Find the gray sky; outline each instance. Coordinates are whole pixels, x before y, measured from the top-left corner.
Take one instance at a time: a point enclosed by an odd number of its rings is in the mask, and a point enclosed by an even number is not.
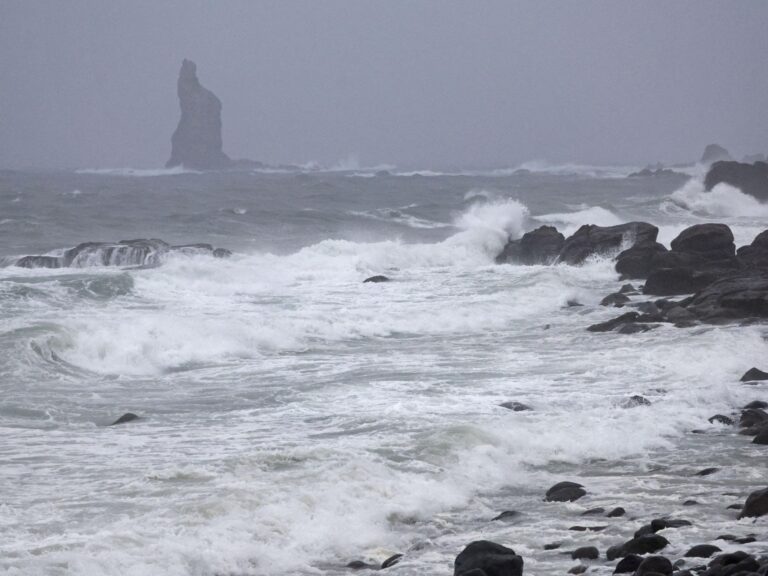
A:
[[[768,151],[768,2],[762,0],[719,1],[693,0],[465,1],[208,1],[0,0],[0,167],[161,167],[170,155],[170,137],[179,117],[175,83],[184,56],[197,62],[200,81],[222,99],[225,153],[275,163],[317,161],[330,165],[351,154],[365,165],[391,163],[403,166],[512,166],[529,159],[622,164],[695,159],[709,141],[721,143],[737,155]]]

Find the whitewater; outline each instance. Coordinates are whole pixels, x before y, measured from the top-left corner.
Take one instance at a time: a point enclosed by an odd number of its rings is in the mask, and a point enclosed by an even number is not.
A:
[[[349,574],[354,559],[377,565],[396,553],[405,556],[387,571],[396,576],[452,574],[453,558],[472,539],[506,542],[525,558],[527,575],[566,573],[571,557],[542,547],[560,541],[564,550],[593,544],[602,550],[632,535],[634,523],[581,516],[589,508],[623,506],[631,517],[671,513],[694,523],[671,538],[673,553],[723,533],[765,532],[765,520],[735,522],[726,507],[765,479],[768,469],[761,447],[743,443],[707,418],[761,397],[759,390],[737,384],[742,373],[768,356],[765,326],[701,326],[686,330],[667,325],[645,334],[588,334],[585,327],[617,315],[598,303],[622,285],[609,258],[593,258],[582,266],[515,266],[493,262],[509,238],[547,223],[569,235],[584,224],[612,225],[641,219],[659,226],[659,242],[667,243],[691,223],[724,222],[742,246],[768,227],[768,207],[724,184],[706,193],[699,177],[626,178],[629,169],[529,164],[522,170],[447,172],[358,168],[197,173],[183,170],[0,171],[0,573],[9,575],[168,576]],[[159,238],[171,244],[206,243],[233,251],[227,259],[204,253],[170,252],[147,265],[99,266],[92,260],[64,269],[25,269],[11,264],[22,255],[54,255],[85,241],[115,242],[137,238]],[[541,503],[546,488],[561,480],[575,480],[588,487],[588,496],[574,503]],[[140,419],[117,427],[108,425],[128,411]],[[534,408],[519,413],[499,406],[512,400]],[[701,479],[694,473],[710,465],[722,472]],[[506,509],[520,512],[511,521],[492,520]],[[568,530],[578,524],[605,526],[599,531]],[[380,273],[392,280],[379,284],[362,281]],[[681,508],[687,498],[708,506]],[[598,563],[589,573],[611,573]]]

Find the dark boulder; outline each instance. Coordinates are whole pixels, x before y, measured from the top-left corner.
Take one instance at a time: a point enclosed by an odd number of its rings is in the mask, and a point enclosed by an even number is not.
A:
[[[739,189],[744,193],[763,201],[768,200],[768,163],[760,161],[750,164],[733,161],[721,161],[713,164],[705,176],[705,189],[710,190],[720,183],[726,183]]]
[[[658,232],[658,228],[650,224],[642,222],[632,222],[625,224],[608,227],[602,227],[594,225],[585,225],[579,228],[573,235],[566,239],[560,254],[560,261],[568,264],[577,265],[582,263],[589,257],[593,255],[609,255],[616,252],[625,244],[633,245],[645,242],[655,242]]]
[[[607,514],[607,517],[621,517],[625,515],[626,513],[625,509],[622,507],[616,507]]]
[[[565,238],[557,229],[551,226],[542,226],[534,230],[526,233],[518,240],[509,241],[500,255],[496,258],[497,263],[507,263],[529,265],[550,265],[556,261],[564,244]]]
[[[751,409],[764,409],[768,408],[768,402],[757,400],[756,400],[749,403],[743,407],[744,410]]]
[[[730,576],[738,574],[746,575],[756,572],[760,567],[759,563],[750,555],[742,551],[735,551],[737,552],[722,554],[717,556],[708,564],[708,570],[703,573],[707,576]]]
[[[562,542],[557,542],[553,543],[545,544],[543,548],[546,551],[555,550],[561,547],[562,546]]]
[[[646,534],[632,539],[621,545],[613,546],[606,552],[608,560],[613,560],[617,558],[632,554],[642,555],[657,552],[670,544],[665,538],[656,534]]]
[[[686,306],[687,310],[696,315],[698,319],[709,322],[725,322],[744,319],[755,319],[768,317],[768,271],[739,274],[723,278],[714,282],[694,295]]]
[[[487,576],[522,576],[524,563],[523,558],[519,556],[511,549],[496,543],[488,541],[476,541],[469,544],[456,558],[454,564],[454,576],[469,576],[469,571],[480,570]]]
[[[765,372],[757,368],[753,367],[746,372],[740,379],[741,382],[756,381],[761,381],[768,380],[768,373]]]
[[[648,277],[660,255],[668,252],[667,248],[655,241],[647,241],[638,243],[631,247],[621,252],[617,257],[615,266],[615,270],[621,275],[622,279],[644,279]]]
[[[735,257],[735,247],[733,234],[728,226],[724,224],[715,224],[709,223],[693,225],[682,231],[671,243],[672,250],[676,252],[703,254],[712,259]]]
[[[678,268],[661,268],[653,270],[648,274],[646,282],[643,289],[643,293],[648,295],[665,296],[692,294],[710,285],[718,277],[710,273],[704,273],[698,272],[690,267],[682,267]]]
[[[552,502],[570,502],[575,501],[587,494],[586,491],[581,484],[568,481],[563,481],[552,486],[545,494],[545,501]]]
[[[672,574],[673,568],[671,561],[665,557],[659,556],[650,556],[643,559],[640,563],[635,572],[635,576],[644,576],[654,574],[662,574],[667,576]]]
[[[715,473],[719,471],[720,469],[721,468],[714,467],[710,467],[701,470],[694,475],[697,476],[707,476]]]
[[[704,544],[691,547],[685,554],[685,557],[691,557],[708,558],[718,552],[722,551],[719,547],[712,545]]]
[[[739,422],[739,425],[743,428],[761,427],[766,424],[768,424],[768,413],[761,409],[747,409],[742,411]]]
[[[617,564],[613,572],[615,574],[634,573],[639,566],[643,559],[639,556],[635,554],[629,554],[622,558]]]
[[[743,508],[739,517],[739,519],[749,517],[759,517],[768,514],[768,488],[752,492],[747,498]]]
[[[112,426],[118,425],[130,422],[139,419],[138,415],[131,413],[125,413],[116,420],[109,425]]]
[[[710,164],[714,162],[731,160],[733,158],[726,149],[719,145],[713,143],[706,146],[699,163],[706,164]]]
[[[389,278],[383,275],[374,275],[376,276],[369,277],[364,280],[363,283],[382,283],[391,281]]]
[[[605,509],[601,507],[597,507],[595,508],[589,509],[581,513],[581,516],[586,516],[601,515],[605,513]]]
[[[585,565],[577,565],[572,567],[568,570],[568,574],[576,574],[574,575],[582,574],[587,571],[587,566]]]
[[[575,560],[580,559],[586,559],[593,560],[599,558],[599,553],[597,548],[593,546],[588,546],[586,547],[581,547],[575,550],[571,554],[571,558]]]
[[[716,422],[725,425],[730,426],[734,425],[734,421],[729,417],[721,414],[717,414],[707,419],[711,424]]]
[[[640,315],[636,312],[627,312],[613,319],[600,323],[589,326],[587,330],[591,332],[606,332],[614,330],[625,324],[636,322]]]
[[[756,236],[750,245],[740,247],[737,251],[738,260],[746,267],[751,268],[764,268],[768,267],[768,230],[765,230]]]
[[[768,445],[768,425],[766,425],[757,433],[753,439],[752,443],[760,445]]]

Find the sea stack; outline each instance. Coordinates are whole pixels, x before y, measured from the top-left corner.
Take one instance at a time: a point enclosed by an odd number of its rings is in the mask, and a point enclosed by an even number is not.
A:
[[[199,170],[218,169],[230,166],[232,161],[222,150],[221,102],[216,95],[201,85],[197,77],[195,63],[184,58],[178,80],[178,94],[181,111],[181,118],[172,138],[172,150],[171,157],[166,164],[167,168],[183,165],[184,167]]]

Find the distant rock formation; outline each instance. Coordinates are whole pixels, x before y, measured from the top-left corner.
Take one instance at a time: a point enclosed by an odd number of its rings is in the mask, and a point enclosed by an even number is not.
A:
[[[768,156],[759,153],[745,156],[742,161],[744,163],[751,164],[757,162],[764,162],[768,161]]]
[[[724,148],[717,144],[710,144],[706,146],[700,161],[703,164],[711,164],[718,161],[728,161],[733,159],[729,152]]]
[[[705,179],[705,188],[710,190],[719,183],[725,183],[737,187],[744,193],[752,196],[762,201],[768,201],[768,163],[758,161],[753,164],[741,163],[733,161],[721,161],[713,164],[707,173]]]
[[[201,170],[226,168],[232,165],[232,161],[222,150],[221,102],[215,95],[200,84],[196,74],[196,65],[191,61],[185,59],[182,64],[178,80],[178,94],[181,111],[181,118],[172,138],[172,150],[171,157],[166,164],[167,168],[183,165],[184,167]]]

